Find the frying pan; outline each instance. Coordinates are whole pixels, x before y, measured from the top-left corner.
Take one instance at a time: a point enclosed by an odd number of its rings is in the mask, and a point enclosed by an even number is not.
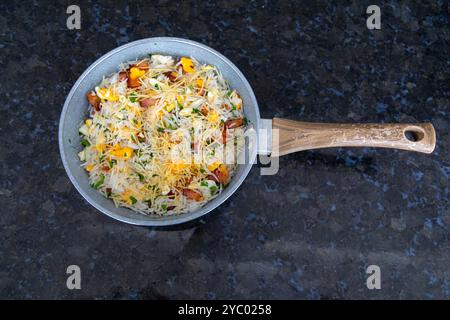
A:
[[[59,148],[64,167],[72,183],[82,196],[92,205],[105,214],[120,221],[136,225],[155,226],[165,226],[183,223],[201,217],[216,208],[235,192],[249,172],[258,154],[279,156],[294,152],[310,149],[333,147],[376,147],[393,148],[427,153],[431,153],[435,146],[435,131],[430,123],[416,124],[332,124],[300,122],[276,118],[271,119],[260,119],[258,104],[250,85],[244,76],[234,64],[218,52],[202,44],[185,39],[166,37],[159,37],[135,41],[112,50],[93,63],[77,80],[67,97],[61,113],[59,129]],[[143,215],[126,208],[116,207],[111,200],[107,199],[96,190],[90,187],[87,174],[81,166],[77,155],[81,148],[78,130],[79,124],[86,118],[88,106],[85,95],[102,80],[103,76],[117,71],[119,64],[156,53],[177,56],[193,56],[201,63],[217,66],[232,87],[238,91],[243,100],[244,112],[257,136],[257,141],[253,143],[249,142],[245,144],[246,161],[238,166],[230,183],[220,195],[199,209],[189,213],[164,217],[155,215]]]

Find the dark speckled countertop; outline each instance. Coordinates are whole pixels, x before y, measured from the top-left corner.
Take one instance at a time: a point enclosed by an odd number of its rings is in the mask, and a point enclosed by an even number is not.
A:
[[[239,1],[201,1],[202,5],[187,1],[93,2],[76,1],[82,9],[82,29],[71,31],[66,28],[66,7],[74,1],[1,1],[0,6],[0,64],[2,72],[0,116],[0,298],[292,298],[296,299],[365,298],[450,298],[450,209],[449,202],[450,38],[448,1],[390,1],[382,5],[382,29],[371,31],[366,28],[366,1],[336,5],[313,1]],[[152,36],[177,36],[199,41],[216,49],[235,62],[251,83],[259,102],[262,116],[268,118],[276,116],[307,121],[340,122],[432,122],[437,130],[437,147],[432,155],[370,148],[328,149],[291,154],[280,159],[280,172],[275,176],[261,176],[256,165],[242,186],[226,203],[202,220],[170,230],[136,227],[117,222],[96,211],[77,192],[67,178],[60,159],[57,140],[58,121],[65,98],[78,76],[96,59],[113,48],[131,41]],[[73,263],[82,269],[82,290],[66,289],[66,267]],[[365,269],[373,263],[381,268],[381,290],[367,290]]]

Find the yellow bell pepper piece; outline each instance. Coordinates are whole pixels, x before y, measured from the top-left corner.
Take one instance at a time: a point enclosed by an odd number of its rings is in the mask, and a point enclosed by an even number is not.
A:
[[[122,149],[123,158],[126,159],[128,159],[132,157],[133,155],[133,149],[129,147],[126,147]]]
[[[198,78],[198,79],[195,80],[196,86],[200,88],[203,87],[204,82],[203,79]]]
[[[115,102],[119,100],[119,98],[118,96],[114,94],[113,90],[109,88],[98,88],[97,90],[96,88],[97,94],[101,99]]]
[[[208,170],[212,172],[213,171],[218,168],[221,164],[219,161],[217,161],[209,165],[208,166]]]
[[[165,110],[168,112],[171,112],[175,107],[175,103],[170,103],[172,104],[167,104],[169,105],[165,106]]]
[[[133,155],[133,149],[129,147],[125,147],[121,148],[119,143],[111,150],[112,155],[116,156],[117,157],[125,159],[130,159]]]
[[[180,162],[176,163],[173,163],[169,165],[170,170],[174,173],[178,173],[189,166],[188,164]]]
[[[210,112],[208,116],[208,120],[213,123],[214,123],[218,122],[219,118],[219,116],[215,111],[211,111],[213,112]]]
[[[95,147],[98,153],[100,153],[105,150],[105,144],[103,143],[97,143]]]
[[[135,201],[142,201],[143,198],[141,193],[135,192],[131,190],[127,190],[121,194],[120,197],[121,199],[131,205]]]
[[[186,57],[182,57],[181,60],[182,67],[184,71],[188,73],[192,73],[195,72],[195,68],[194,64],[192,60]]]
[[[145,73],[146,71],[135,67],[131,67],[129,75],[130,79],[136,79],[142,77]]]

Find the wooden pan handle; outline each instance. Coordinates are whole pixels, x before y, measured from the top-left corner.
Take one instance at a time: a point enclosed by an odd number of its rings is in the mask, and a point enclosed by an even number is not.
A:
[[[425,153],[430,153],[434,151],[436,140],[435,131],[433,125],[429,123],[411,124],[349,124],[315,123],[303,122],[274,118],[272,123],[273,133],[273,142],[272,155],[279,156],[299,151],[312,149],[334,147],[376,147],[400,149]]]

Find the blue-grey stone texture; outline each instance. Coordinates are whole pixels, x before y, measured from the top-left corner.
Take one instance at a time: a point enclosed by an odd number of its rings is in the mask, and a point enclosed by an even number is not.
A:
[[[337,2],[333,1],[171,1],[19,1],[0,1],[0,67],[2,74],[0,89],[0,299],[50,299],[103,298],[126,299],[247,299],[450,299],[450,211],[449,198],[450,48],[449,5],[447,1],[386,1],[381,4],[381,30],[368,30],[366,9],[372,1]],[[259,167],[255,166],[241,188],[224,204],[202,220],[169,229],[152,229],[119,223],[98,212],[79,195],[68,180],[59,157],[57,134],[60,112],[66,96],[79,75],[96,59],[113,48],[134,40],[156,36],[175,36],[199,41],[223,53],[239,67],[253,87],[264,118],[283,117],[297,120],[323,122],[433,122],[437,132],[437,148],[431,155],[392,150],[367,148],[327,149],[301,152],[280,158],[280,170],[276,176],[261,176]],[[73,264],[80,266],[82,273],[82,290],[66,289],[66,267]],[[71,4],[79,4],[82,16],[81,30],[68,30],[66,8]],[[381,268],[381,290],[368,290],[366,268],[373,263]]]

